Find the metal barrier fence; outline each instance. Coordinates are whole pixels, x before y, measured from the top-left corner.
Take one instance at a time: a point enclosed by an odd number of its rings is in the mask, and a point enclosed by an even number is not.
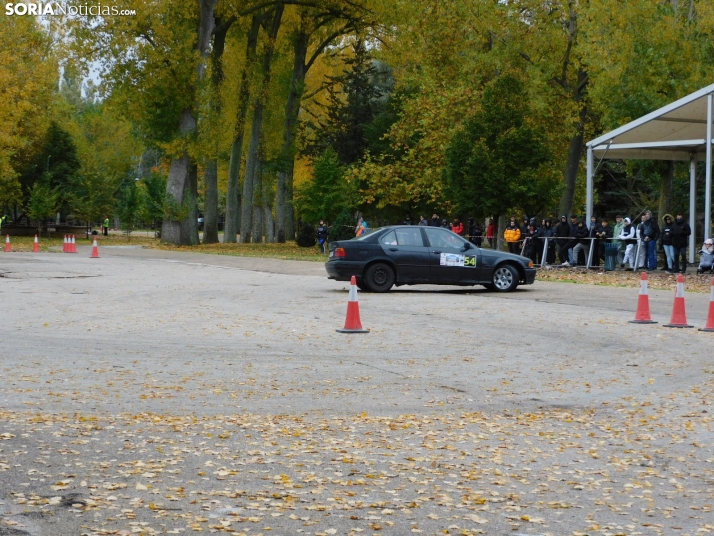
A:
[[[548,245],[549,241],[556,241],[556,245],[558,240],[590,240],[591,242],[588,251],[587,259],[584,268],[589,269],[592,267],[592,260],[594,248],[593,241],[597,240],[608,241],[613,241],[618,240],[624,243],[624,240],[616,238],[605,238],[587,237],[583,238],[569,237],[534,237],[544,241],[543,251],[542,252],[541,263],[535,263],[536,266],[543,267],[548,266],[547,259]],[[632,267],[632,271],[636,271],[639,258],[642,247],[645,242],[641,239],[637,239],[637,245],[635,257],[635,266]],[[520,255],[525,256],[524,253],[527,246],[526,239],[522,239],[523,244]],[[573,260],[577,262],[577,258]]]

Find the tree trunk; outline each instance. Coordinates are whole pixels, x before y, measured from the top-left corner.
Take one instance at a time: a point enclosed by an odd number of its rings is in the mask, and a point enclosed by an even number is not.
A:
[[[668,161],[663,163],[662,167],[659,204],[658,209],[658,219],[662,220],[665,214],[669,213],[671,214],[673,202],[673,188],[675,165],[675,161]]]
[[[285,110],[283,142],[281,153],[281,158],[284,169],[279,172],[277,177],[276,200],[276,212],[277,242],[282,243],[286,241],[286,236],[293,240],[294,234],[287,233],[287,211],[292,212],[292,181],[294,169],[294,137],[298,119],[306,72],[306,65],[309,37],[304,31],[299,31],[294,38],[294,63],[291,83]],[[291,186],[288,191],[288,182]]]
[[[237,239],[237,234],[242,221],[241,214],[241,196],[239,192],[239,179],[241,163],[243,155],[243,149],[245,125],[250,99],[250,89],[249,72],[255,64],[258,37],[262,15],[253,16],[247,40],[246,61],[242,71],[233,141],[231,148],[231,155],[229,167],[224,234],[224,243],[235,243]]]
[[[285,231],[287,240],[295,240],[296,235],[294,203],[293,202],[294,198],[293,193],[293,184],[294,176],[292,172],[287,176],[285,192],[286,200],[286,216]]]
[[[203,178],[205,189],[204,233],[203,242],[207,244],[218,243],[218,162],[217,154],[219,148],[214,145],[212,158],[206,164]],[[220,88],[224,78],[222,62],[222,56],[225,49],[225,42],[228,31],[235,20],[234,17],[223,22],[216,18],[215,23],[213,46],[211,57],[212,66],[210,96],[210,102],[209,106],[211,115],[210,121],[214,122],[221,114],[221,105]]]
[[[504,242],[503,232],[506,227],[506,219],[505,215],[498,215],[494,218],[497,225],[495,230],[497,250],[501,251],[505,249]]]
[[[218,243],[218,173],[217,169],[219,161],[215,158],[208,163],[204,172],[205,198],[204,229],[203,244]]]
[[[263,192],[262,161],[262,152],[258,150],[254,166],[255,169],[253,173],[254,178],[253,185],[252,235],[251,233],[252,243],[262,243],[263,239],[263,201],[264,197]]]
[[[560,202],[559,213],[569,215],[573,212],[573,208],[577,178],[584,142],[584,134],[587,109],[583,106],[580,113],[576,131],[571,139],[564,175],[564,190]]]
[[[262,226],[254,227],[252,220],[253,215],[257,214],[254,210],[253,203],[260,198],[260,192],[255,193],[255,183],[259,178],[256,173],[258,169],[259,152],[262,133],[263,113],[265,99],[268,92],[271,76],[271,63],[275,47],[275,43],[284,10],[284,5],[280,5],[275,8],[266,46],[263,56],[262,67],[263,77],[259,94],[256,96],[246,166],[242,199],[243,203],[241,217],[241,232],[240,243],[251,243],[251,230],[257,229],[260,236]],[[258,241],[262,241],[262,237],[258,236]]]
[[[189,215],[187,220],[180,221],[176,219],[165,218],[162,227],[162,240],[178,245],[197,243],[198,237],[195,198],[197,187],[197,170],[188,153],[185,149],[181,155],[172,159],[167,182],[167,195],[174,200],[176,208],[187,205],[189,210]],[[199,20],[197,48],[201,57],[197,66],[198,81],[202,80],[206,67],[206,58],[209,52],[211,36],[215,25],[214,16],[215,6],[219,0],[199,0]],[[179,128],[180,134],[187,138],[196,131],[197,125],[194,113],[194,108],[190,107],[183,110]],[[192,86],[191,90],[195,96],[196,88]]]
[[[182,207],[186,204],[185,195],[189,181],[189,174],[191,165],[191,161],[188,154],[185,150],[181,156],[173,158],[170,165],[167,183],[167,195],[174,203],[173,211],[180,211]],[[172,214],[173,217],[168,217],[164,219],[162,226],[162,241],[178,245],[183,245],[181,228],[183,223],[179,219],[177,214]],[[195,131],[196,127],[196,123],[192,109],[185,109],[182,114],[180,125],[180,133],[187,135]]]

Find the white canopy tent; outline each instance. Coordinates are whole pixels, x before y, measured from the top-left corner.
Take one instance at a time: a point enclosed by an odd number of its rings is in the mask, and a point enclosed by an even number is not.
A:
[[[712,123],[714,88],[713,84],[593,140],[587,143],[587,187],[586,210],[588,223],[593,213],[593,187],[594,159],[637,159],[690,161],[690,195],[689,222],[692,229],[689,245],[689,262],[694,262],[695,247],[696,161],[706,161],[704,230],[705,238],[709,238],[711,229],[712,145]]]

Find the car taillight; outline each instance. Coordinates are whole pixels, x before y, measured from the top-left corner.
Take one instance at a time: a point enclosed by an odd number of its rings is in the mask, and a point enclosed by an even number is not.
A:
[[[334,254],[335,257],[345,257],[346,255],[345,249],[343,248],[336,248]]]

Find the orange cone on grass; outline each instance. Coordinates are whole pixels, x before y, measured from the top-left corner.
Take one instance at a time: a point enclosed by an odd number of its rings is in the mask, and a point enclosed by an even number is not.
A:
[[[684,291],[684,277],[680,274],[677,279],[676,289],[672,315],[670,323],[664,325],[665,327],[684,328],[691,328],[694,326],[687,324]]]
[[[635,319],[630,321],[630,323],[645,324],[658,323],[651,319],[649,304],[648,287],[648,281],[646,272],[642,272],[641,277],[641,283],[638,300],[638,304]]]
[[[99,256],[97,238],[95,237],[93,241],[93,245],[92,252],[90,258],[99,258]]]
[[[712,279],[712,283],[710,297],[709,307],[707,320],[706,324],[704,328],[700,328],[699,331],[714,332],[714,279]]]
[[[68,251],[68,235],[65,234],[63,240],[63,253],[67,253]]]
[[[77,253],[76,244],[76,239],[75,235],[71,235],[70,238],[70,253]]]
[[[12,252],[11,242],[10,239],[10,234],[6,235],[5,252]]]
[[[40,252],[38,239],[38,235],[36,234],[34,237],[33,252]]]
[[[352,276],[351,280],[345,324],[343,329],[337,329],[336,331],[340,333],[369,333],[369,330],[363,329],[360,318],[358,296],[357,292],[356,277]]]

